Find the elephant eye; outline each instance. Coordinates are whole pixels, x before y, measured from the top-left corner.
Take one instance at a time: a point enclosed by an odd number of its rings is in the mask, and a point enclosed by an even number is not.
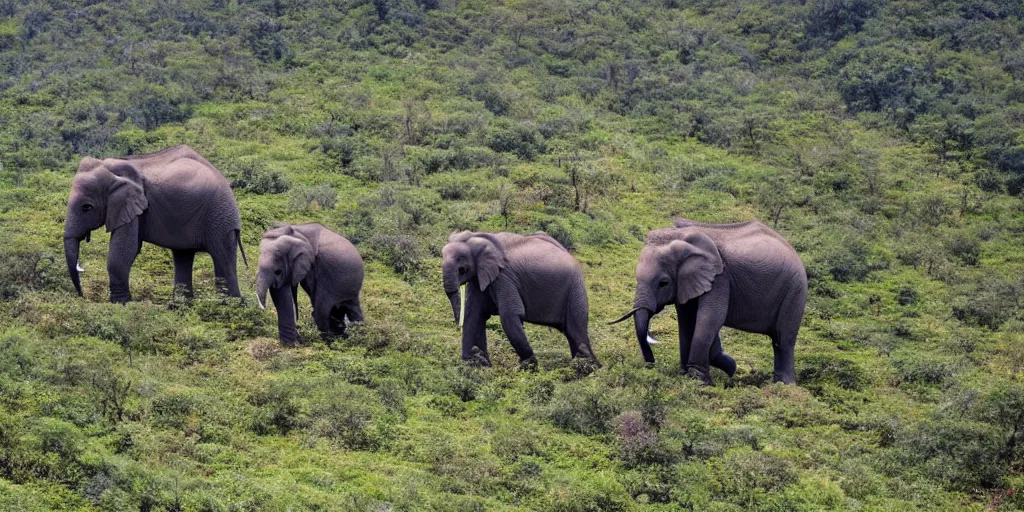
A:
[[[465,274],[467,271],[466,267],[459,267],[458,269],[458,273],[461,274]]]
[[[93,209],[93,205],[89,204],[83,204],[82,207],[82,211],[86,211],[87,212]]]
[[[274,271],[275,276],[276,275],[281,275],[282,271],[279,269],[278,269]]]
[[[662,288],[668,286],[669,282],[668,280],[664,279],[663,279],[659,281],[658,286],[660,288]]]

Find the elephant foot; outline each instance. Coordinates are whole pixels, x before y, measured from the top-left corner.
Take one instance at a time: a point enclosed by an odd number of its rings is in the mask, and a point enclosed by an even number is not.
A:
[[[601,367],[596,358],[590,357],[576,357],[572,359],[571,366],[577,376],[582,377],[589,375]]]
[[[780,382],[786,384],[796,384],[795,374],[791,373],[787,374],[783,374],[775,373],[773,376],[773,382]]]
[[[685,371],[688,376],[698,381],[702,386],[712,386],[713,382],[711,378],[709,369],[706,369],[695,366],[687,366]]]
[[[731,378],[733,377],[736,371],[737,367],[735,360],[724,352],[717,355],[712,358],[711,365],[722,370]]]
[[[534,355],[527,358],[520,360],[519,366],[520,370],[525,371],[533,372],[537,371],[538,363]]]
[[[470,366],[475,367],[491,367],[492,365],[488,354],[476,347],[473,347],[470,357],[464,357],[463,361]]]

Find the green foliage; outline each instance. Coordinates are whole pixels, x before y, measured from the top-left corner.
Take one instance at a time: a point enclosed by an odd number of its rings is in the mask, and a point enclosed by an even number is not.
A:
[[[240,160],[238,164],[230,167],[224,172],[230,179],[232,188],[256,194],[280,194],[288,191],[290,184],[280,173],[272,171],[265,163],[255,160]]]
[[[1021,389],[1021,191],[1024,186],[1024,79],[1021,2],[878,1],[442,2],[432,0],[78,3],[0,0],[0,374],[0,510],[1015,510],[1023,507]],[[255,260],[260,233],[275,221],[320,222],[352,239],[368,264],[362,299],[367,321],[336,340],[319,342],[305,295],[299,294],[299,329],[311,342],[291,349],[277,344],[275,316],[252,302],[253,270],[239,267],[242,300],[216,296],[209,257],[196,258],[196,297],[175,293],[169,252],[145,243],[130,276],[135,303],[107,305],[107,237],[101,228],[82,249],[84,299],[73,295],[59,246],[68,188],[80,158],[136,154],[188,143],[221,168],[239,196],[245,252]],[[657,364],[643,368],[629,326],[604,324],[629,309],[637,253],[648,230],[669,225],[676,216],[717,223],[758,219],[778,230],[798,251],[808,270],[811,292],[797,347],[798,386],[772,385],[772,344],[763,336],[724,329],[722,343],[740,367],[727,387],[701,388],[680,375],[672,307],[652,320]],[[560,332],[526,325],[539,365],[524,372],[495,319],[487,327],[492,368],[463,365],[448,302],[439,288],[440,250],[451,231],[545,231],[571,250],[584,270],[590,306],[590,337],[603,367],[570,360]]]
[[[334,209],[337,203],[337,193],[331,186],[324,184],[313,186],[308,186],[302,185],[294,187],[289,194],[289,207],[293,212],[313,210],[330,210]]]

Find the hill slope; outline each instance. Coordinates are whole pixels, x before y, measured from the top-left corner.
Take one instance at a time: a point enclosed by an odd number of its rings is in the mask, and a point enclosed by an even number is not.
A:
[[[390,0],[322,2],[51,2],[0,0],[0,373],[0,508],[15,510],[973,510],[1021,508],[1024,342],[1021,236],[1024,229],[1024,12],[1016,1],[639,2]],[[241,210],[246,251],[255,256],[261,232],[276,220],[320,222],[353,239],[368,262],[363,301],[368,321],[344,341],[320,342],[305,311],[302,349],[278,347],[273,312],[213,295],[210,259],[199,257],[194,302],[172,301],[170,254],[147,245],[132,270],[133,304],[106,305],[105,233],[83,248],[85,301],[74,296],[60,250],[64,203],[79,157],[140,153],[176,144],[194,146],[232,180]],[[790,239],[809,269],[811,293],[797,351],[798,386],[770,385],[770,340],[726,329],[722,341],[740,365],[732,385],[701,388],[679,374],[673,313],[655,319],[657,368],[645,369],[628,324],[605,325],[631,307],[634,269],[644,234],[680,216],[714,222],[759,218]],[[458,333],[440,285],[440,248],[452,230],[546,231],[572,250],[584,267],[591,304],[591,339],[604,367],[591,374],[570,361],[563,337],[545,328],[526,326],[541,369],[522,373],[496,321],[491,326],[494,368],[474,369],[459,362]],[[252,269],[239,276],[243,289],[253,290]]]

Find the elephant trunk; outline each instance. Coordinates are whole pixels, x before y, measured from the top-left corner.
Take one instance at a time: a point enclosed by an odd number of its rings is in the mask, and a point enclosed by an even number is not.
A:
[[[256,293],[259,306],[263,309],[266,309],[266,297],[269,286],[269,284],[263,272],[260,272],[257,277],[256,286]]]
[[[277,310],[278,319],[279,339],[281,343],[288,345],[293,344],[298,338],[298,333],[296,327],[296,307],[291,289],[286,286],[275,288],[270,290],[271,297]]]
[[[645,362],[652,365],[655,361],[654,356],[648,341],[649,325],[652,312],[645,308],[636,308],[633,316],[634,320],[635,332]]]
[[[451,305],[455,322],[459,324],[460,318],[460,300],[459,281],[457,277],[457,270],[450,265],[445,265],[443,272],[443,284],[445,293],[449,300]]]
[[[79,259],[80,239],[66,237],[64,240],[64,251],[69,275],[77,293],[81,296],[83,295],[81,285],[79,272],[81,268],[79,264]]]
[[[612,324],[618,323],[632,317],[634,321],[635,333],[644,359],[646,363],[651,364],[655,361],[653,353],[650,347],[649,329],[651,317],[658,311],[656,301],[650,299],[650,295],[646,293],[647,290],[638,285],[638,287],[634,302],[634,308],[619,318],[609,323]]]

